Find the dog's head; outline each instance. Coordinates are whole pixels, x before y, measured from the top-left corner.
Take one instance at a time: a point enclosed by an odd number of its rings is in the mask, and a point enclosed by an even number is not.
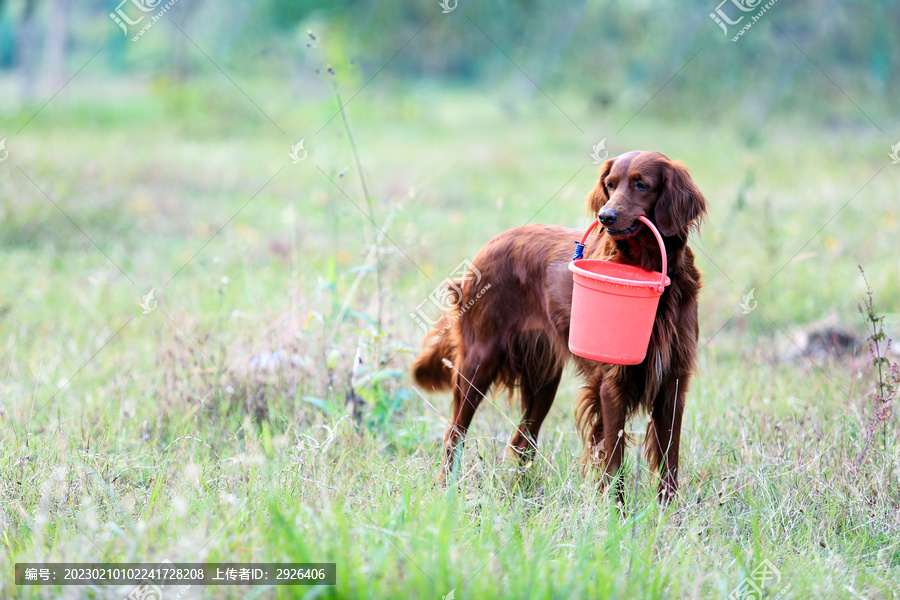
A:
[[[624,239],[637,233],[644,225],[637,218],[644,215],[653,222],[664,236],[686,237],[692,230],[696,230],[706,211],[706,200],[693,181],[687,169],[678,161],[672,161],[659,152],[633,151],[608,160],[602,165],[598,182],[586,200],[589,216],[598,216],[608,235],[615,239]]]

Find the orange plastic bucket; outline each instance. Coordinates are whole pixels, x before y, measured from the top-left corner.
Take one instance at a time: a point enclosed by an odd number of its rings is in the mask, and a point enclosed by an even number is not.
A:
[[[599,362],[626,365],[641,364],[646,355],[660,297],[664,290],[672,281],[666,276],[667,256],[661,235],[653,224],[645,217],[638,218],[652,230],[660,246],[662,257],[663,273],[647,271],[635,266],[607,261],[580,259],[586,239],[600,220],[595,220],[584,234],[575,257],[569,265],[574,280],[568,348],[576,355]]]

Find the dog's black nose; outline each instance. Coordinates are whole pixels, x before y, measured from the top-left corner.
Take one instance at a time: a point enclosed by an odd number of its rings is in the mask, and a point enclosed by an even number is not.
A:
[[[599,219],[602,224],[607,226],[612,225],[617,221],[618,215],[616,211],[611,209],[602,209],[598,215]]]

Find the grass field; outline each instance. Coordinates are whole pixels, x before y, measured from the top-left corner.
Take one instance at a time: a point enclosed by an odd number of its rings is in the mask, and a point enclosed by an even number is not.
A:
[[[762,564],[779,571],[763,586],[769,598],[897,598],[900,593],[900,449],[895,416],[857,467],[874,414],[872,370],[867,352],[815,361],[791,355],[793,331],[828,320],[865,336],[858,305],[866,291],[857,265],[864,266],[889,332],[899,333],[900,267],[897,256],[900,166],[889,164],[890,140],[859,123],[848,104],[828,126],[786,109],[741,126],[676,119],[648,108],[614,135],[637,109],[630,105],[599,112],[574,95],[555,98],[565,115],[543,99],[467,88],[371,86],[346,109],[373,204],[367,207],[344,126],[336,107],[325,84],[315,83],[298,99],[272,81],[242,82],[261,110],[219,78],[182,88],[164,80],[112,86],[87,74],[31,119],[39,105],[6,114],[9,158],[0,165],[0,544],[0,596],[120,598],[130,589],[14,586],[14,562],[304,561],[337,563],[336,587],[192,588],[183,598],[441,598],[453,591],[455,598],[725,598]],[[541,456],[524,476],[504,452],[520,411],[498,395],[480,412],[470,432],[459,488],[435,484],[450,398],[414,389],[405,372],[423,334],[410,315],[439,283],[497,232],[531,221],[584,227],[582,200],[597,176],[588,152],[603,137],[611,154],[652,148],[686,163],[711,205],[709,221],[692,243],[703,273],[699,367],[683,425],[681,495],[670,508],[656,505],[654,477],[634,449],[627,458],[627,506],[623,516],[582,472],[571,407],[579,382],[567,376],[540,439]],[[385,232],[376,261],[370,216]],[[302,138],[307,157],[294,165],[287,153]],[[752,288],[758,307],[747,315],[738,306]],[[139,304],[152,287],[156,304],[146,315]]]

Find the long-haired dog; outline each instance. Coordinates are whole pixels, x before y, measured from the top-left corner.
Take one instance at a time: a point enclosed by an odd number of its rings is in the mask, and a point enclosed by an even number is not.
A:
[[[612,480],[621,466],[626,443],[624,431],[627,418],[642,406],[649,415],[645,444],[649,464],[660,471],[659,495],[668,502],[677,492],[680,431],[685,400],[694,367],[698,335],[698,292],[702,282],[686,239],[706,214],[706,201],[683,165],[657,152],[629,152],[602,164],[598,183],[585,199],[588,215],[599,216],[604,229],[589,238],[583,256],[635,265],[645,270],[662,271],[661,255],[655,236],[637,217],[647,216],[662,233],[668,256],[669,285],[660,298],[646,359],[636,366],[599,363],[573,355],[567,347],[573,280],[568,267],[579,231],[558,226],[529,225],[502,232],[485,245],[472,262],[491,289],[472,302],[481,289],[468,277],[461,282],[453,310],[443,316],[411,368],[414,381],[427,390],[453,389],[452,421],[445,437],[445,470],[457,470],[463,441],[479,404],[492,387],[519,388],[524,414],[509,445],[526,462],[536,452],[539,430],[553,403],[566,363],[571,359],[585,383],[576,402],[575,417],[585,443],[585,461],[602,469],[604,481]]]

